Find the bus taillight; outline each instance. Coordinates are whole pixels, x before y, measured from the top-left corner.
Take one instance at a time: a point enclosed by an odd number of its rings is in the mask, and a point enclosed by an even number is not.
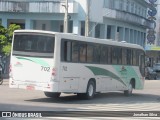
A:
[[[13,75],[12,74],[12,65],[10,63],[9,68],[9,76],[11,79]]]
[[[12,65],[9,65],[9,72],[12,72]]]
[[[9,70],[9,76],[12,77],[12,65],[10,63]]]
[[[54,67],[52,70],[52,76],[56,76],[56,69]]]

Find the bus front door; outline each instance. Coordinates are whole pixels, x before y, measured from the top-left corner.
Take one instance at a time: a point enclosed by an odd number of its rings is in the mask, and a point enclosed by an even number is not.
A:
[[[120,72],[121,78],[123,81],[127,81],[127,67],[126,66],[122,66],[120,69]]]

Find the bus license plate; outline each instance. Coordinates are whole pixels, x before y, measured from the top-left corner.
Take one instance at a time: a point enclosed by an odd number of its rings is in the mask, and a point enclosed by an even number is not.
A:
[[[27,86],[26,89],[29,90],[34,90],[36,88],[33,86]]]

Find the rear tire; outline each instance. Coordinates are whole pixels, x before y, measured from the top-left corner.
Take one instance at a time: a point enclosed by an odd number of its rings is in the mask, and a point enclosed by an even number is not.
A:
[[[0,85],[2,85],[3,81],[3,79],[0,75]]]
[[[87,87],[86,93],[78,93],[77,96],[82,99],[82,98],[85,99],[92,99],[94,97],[96,89],[95,91],[95,85],[94,81],[89,81]]]
[[[131,81],[128,88],[128,90],[125,90],[124,93],[125,96],[131,96],[132,94],[133,89],[133,85]]]
[[[157,80],[157,76],[155,76],[154,80]]]
[[[59,97],[61,93],[48,92],[44,92],[44,93],[47,97],[54,98],[59,98]]]

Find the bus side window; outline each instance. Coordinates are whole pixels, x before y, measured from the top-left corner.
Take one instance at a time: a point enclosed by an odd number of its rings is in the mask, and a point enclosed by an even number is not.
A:
[[[122,48],[117,48],[117,52],[118,60],[118,64],[122,64]]]
[[[47,41],[46,42],[45,48],[46,52],[50,52],[53,53],[54,51],[54,41],[48,37]]]
[[[108,49],[108,64],[112,64],[112,47],[108,46],[107,45]]]
[[[44,38],[45,37],[39,36],[37,40],[37,51],[40,52],[44,52],[44,47],[45,43]],[[32,38],[35,39],[35,36]]]
[[[67,41],[65,41],[64,46],[65,46],[64,49],[64,60],[68,62],[71,61],[71,42]]]
[[[79,61],[78,57],[79,59],[79,46],[78,42],[72,42],[72,62],[78,62]]]
[[[127,49],[127,65],[131,65],[132,63],[132,59],[131,50],[129,49]]]
[[[137,61],[136,50],[133,50],[133,65],[136,66],[137,65]]]
[[[112,49],[112,64],[117,64],[117,58],[118,60],[117,55],[117,49],[118,48],[114,47]]]
[[[122,64],[125,65],[127,64],[127,52],[126,48],[122,48]]]
[[[88,43],[87,46],[87,63],[92,63],[93,61],[93,55],[94,49],[93,45]]]
[[[101,52],[100,59],[100,63],[105,64],[109,61],[107,59],[108,57],[107,51],[108,53],[108,51],[106,46],[101,46]]]
[[[96,63],[100,63],[100,45],[95,44],[94,47],[94,61],[92,62]]]
[[[66,40],[62,40],[61,47],[61,60],[66,62],[70,62],[71,60],[71,42]]]
[[[82,42],[82,43],[79,44],[79,51],[80,53],[79,52],[80,58],[80,62],[86,62],[87,52],[87,44]]]

